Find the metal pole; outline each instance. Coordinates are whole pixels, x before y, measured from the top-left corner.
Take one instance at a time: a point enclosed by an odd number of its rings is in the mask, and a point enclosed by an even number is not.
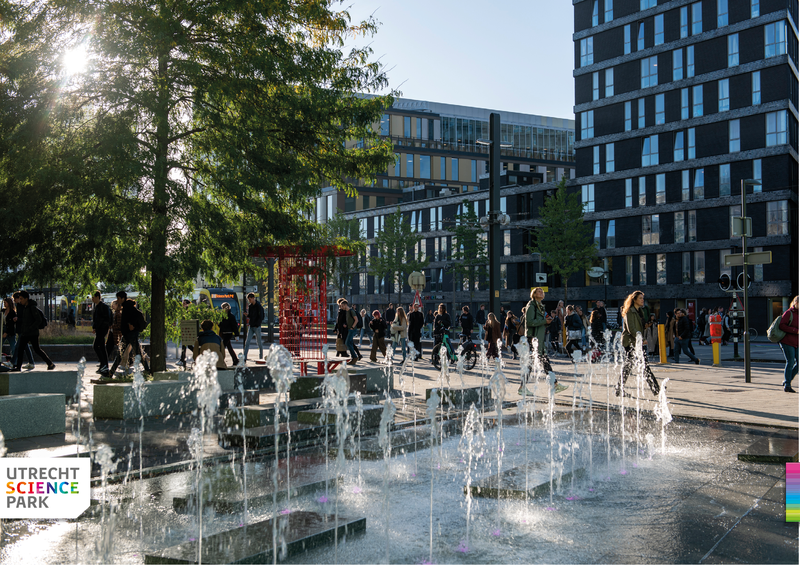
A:
[[[489,161],[489,209],[487,213],[489,220],[488,245],[489,265],[489,311],[499,315],[500,307],[500,260],[502,256],[502,245],[500,225],[496,222],[500,207],[500,142],[500,114],[491,112],[489,130],[490,138]]]
[[[747,237],[746,220],[742,220],[742,247],[743,269],[743,324],[744,346],[745,382],[750,384],[751,380],[750,352],[749,335],[748,327],[749,329],[748,278],[747,247]],[[746,219],[746,194],[747,184],[743,178],[741,184],[741,217]]]
[[[268,287],[268,343],[274,343],[274,268],[276,259],[271,257],[268,261],[269,268]],[[327,303],[323,306],[327,309]]]

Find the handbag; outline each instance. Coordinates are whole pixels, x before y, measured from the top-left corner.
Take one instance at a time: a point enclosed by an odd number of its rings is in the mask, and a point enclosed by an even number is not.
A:
[[[776,317],[770,326],[767,331],[767,336],[770,341],[774,343],[778,343],[786,336],[786,332],[780,329],[780,323],[783,315],[778,315],[780,316]],[[790,324],[794,323],[793,322],[793,314],[794,313],[790,312]]]
[[[337,337],[336,344],[336,348],[337,352],[343,352],[347,351],[347,349],[345,343],[343,339],[339,337]]]
[[[568,340],[577,340],[581,339],[582,334],[580,330],[568,330],[567,334]]]

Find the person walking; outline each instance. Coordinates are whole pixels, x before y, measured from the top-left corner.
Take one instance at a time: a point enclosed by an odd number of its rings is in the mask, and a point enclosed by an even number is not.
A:
[[[702,308],[697,317],[697,325],[699,338],[698,341],[698,345],[706,345],[704,336],[705,332],[706,320],[706,308]]]
[[[567,331],[567,340],[566,349],[571,358],[573,352],[581,349],[579,344],[582,334],[583,324],[573,305],[567,305],[565,322]]]
[[[583,311],[581,306],[575,306],[575,311],[581,320],[582,324],[581,345],[581,349],[585,350],[587,345],[590,326],[589,320]]]
[[[339,307],[335,324],[336,336],[337,336],[336,345],[336,357],[347,357],[349,361],[346,343],[349,330],[347,323],[347,312],[342,304],[343,298],[336,300]]]
[[[424,316],[420,309],[420,304],[414,304],[413,310],[408,317],[408,337],[413,343],[416,350],[416,356],[415,361],[423,359],[421,341],[421,335],[424,324]]]
[[[460,316],[459,321],[462,331],[462,335],[466,341],[471,339],[471,334],[474,324],[474,320],[472,315],[470,312],[469,306],[465,305],[462,309],[462,312]]]
[[[558,311],[554,309],[550,315],[551,321],[548,328],[551,345],[554,351],[558,353],[562,351],[562,343],[561,320],[558,315]]]
[[[263,359],[263,350],[261,330],[261,326],[264,319],[264,310],[262,305],[256,299],[254,293],[248,293],[247,298],[249,304],[247,314],[248,321],[247,324],[247,329],[243,351],[243,357],[246,364],[247,358],[251,338],[254,334],[255,336],[259,351],[259,359]]]
[[[605,302],[599,299],[596,303],[596,307],[593,311],[593,313],[596,312],[599,318],[598,323],[602,324],[602,329],[601,333],[607,329],[607,325],[608,321],[607,311],[605,306]]]
[[[590,318],[590,323],[591,339],[595,346],[599,348],[605,344],[605,340],[604,331],[605,325],[603,321],[603,316],[599,308],[595,308],[592,312]]]
[[[674,357],[674,338],[677,321],[675,314],[676,308],[675,311],[667,311],[666,315],[665,330],[665,344],[668,349],[667,353],[668,357]]]
[[[686,310],[682,309],[678,309],[676,313],[677,321],[675,340],[675,348],[674,363],[679,364],[681,349],[695,364],[699,365],[700,360],[689,350],[688,343],[691,339],[692,333],[692,323],[686,315]]]
[[[373,318],[369,324],[370,328],[373,332],[373,336],[370,360],[373,362],[377,362],[377,350],[379,349],[385,358],[386,355],[385,337],[387,324],[381,317],[381,312],[377,309],[372,312]]]
[[[723,332],[722,339],[722,345],[727,346],[730,340],[732,332],[730,326],[730,318],[724,307],[720,307],[719,312],[722,319],[722,328]]]
[[[485,304],[481,304],[478,311],[476,313],[474,322],[477,324],[479,332],[479,340],[483,341],[485,333],[484,326],[487,320],[485,308]]]
[[[510,350],[512,354],[512,358],[516,360],[519,356],[516,346],[520,339],[519,330],[520,320],[514,315],[513,311],[508,311],[506,318],[505,325],[506,329],[504,333],[507,333],[506,341],[509,345]]]
[[[558,317],[548,316],[543,304],[545,293],[541,287],[535,287],[530,294],[530,300],[527,304],[525,318],[526,334],[532,353],[536,354],[543,370],[545,371],[551,382],[553,392],[557,386],[557,381],[546,352],[546,344],[547,326],[558,321]],[[526,392],[522,383],[518,393],[532,394],[530,391]],[[535,351],[533,347],[533,339],[537,341]]]
[[[791,386],[793,380],[798,374],[798,327],[800,319],[798,316],[798,296],[795,296],[791,303],[789,308],[782,314],[779,329],[785,332],[785,336],[779,342],[786,361],[783,384],[784,392],[793,393],[797,393]]]
[[[657,328],[658,326],[655,314],[650,314],[649,318],[645,323],[645,332],[644,336],[647,343],[647,352],[650,357],[654,356],[658,354],[658,332]]]
[[[47,370],[53,370],[56,366],[41,349],[39,345],[39,330],[42,326],[43,321],[43,315],[38,308],[35,300],[30,299],[27,291],[20,291],[20,304],[22,307],[17,316],[18,320],[18,328],[20,339],[17,345],[18,349],[24,351],[29,343],[33,350],[47,365]],[[22,355],[18,355],[13,371],[20,372],[22,363]]]
[[[347,331],[345,344],[350,354],[350,360],[348,361],[348,365],[355,365],[362,357],[355,345],[354,340],[358,331],[355,327],[357,323],[357,317],[352,309],[351,309],[347,300],[341,298],[340,305],[345,311],[346,327]]]
[[[430,308],[425,317],[425,323],[428,329],[429,335],[433,336],[433,333],[435,317],[432,310]]]
[[[634,367],[636,360],[636,345],[637,333],[642,335],[643,347],[647,345],[644,341],[644,327],[645,323],[643,310],[644,306],[644,293],[640,291],[635,291],[626,298],[621,312],[623,319],[623,327],[622,344],[626,351],[626,355],[620,379],[615,391],[617,396],[630,396],[630,394],[624,391],[624,386]],[[643,353],[644,372],[645,378],[653,394],[657,396],[660,391],[660,386],[649,365],[647,355]]]
[[[32,349],[29,343],[27,345],[24,349],[20,349],[20,322],[19,317],[22,311],[22,305],[20,301],[21,296],[20,291],[16,291],[12,296],[17,314],[17,322],[15,326],[17,337],[16,341],[17,345],[14,356],[13,355],[12,365],[16,367],[17,361],[17,356],[21,356],[24,353],[27,357],[28,363],[21,368],[33,370],[35,367],[35,362],[34,362]]]
[[[360,348],[363,344],[363,339],[366,327],[367,327],[367,323],[365,319],[367,314],[366,309],[361,309],[358,316],[358,322],[356,327],[360,330],[359,343]]]
[[[438,307],[437,313],[434,318],[433,325],[434,346],[442,341],[444,332],[449,330],[452,324],[450,315],[447,313],[445,304],[441,303]]]
[[[702,314],[703,324],[703,330],[700,344],[707,346],[710,345],[711,329],[711,321],[712,309],[704,309]]]
[[[408,335],[408,328],[409,326],[406,314],[402,307],[398,307],[396,310],[396,316],[391,325],[391,329],[393,342],[398,343],[402,350],[402,360],[405,361],[407,355],[406,346]]]
[[[16,325],[17,315],[14,303],[10,298],[6,297],[3,300],[3,330],[2,339],[0,339],[0,350],[2,350],[2,346],[5,341],[9,342],[10,363],[2,363],[8,369],[15,367],[16,333]]]
[[[120,319],[121,332],[120,349],[121,355],[116,358],[108,374],[108,378],[113,378],[116,370],[121,362],[125,361],[127,373],[128,354],[127,349],[129,345],[132,349],[133,355],[139,355],[146,373],[150,373],[150,367],[143,353],[139,341],[139,333],[143,330],[144,317],[142,313],[136,306],[133,300],[128,299],[126,291],[120,291],[116,293],[118,303],[121,303],[121,321]]]
[[[389,304],[385,312],[384,319],[387,324],[391,324],[395,319],[396,311],[392,303]]]
[[[95,335],[93,344],[93,348],[98,358],[100,365],[97,373],[103,376],[108,376],[109,371],[108,360],[108,355],[106,347],[106,338],[113,323],[113,314],[110,308],[102,299],[100,291],[96,290],[90,297],[94,306],[92,314],[92,330]]]
[[[221,354],[223,363],[225,359],[226,351],[230,354],[234,366],[239,365],[239,359],[232,345],[231,340],[239,337],[239,324],[235,317],[232,313],[230,304],[226,302],[221,305],[222,310],[226,313],[226,319],[219,323],[219,333],[222,341]]]
[[[484,328],[488,347],[486,353],[487,357],[498,358],[500,354],[498,343],[502,338],[502,326],[495,316],[493,312],[488,312],[487,321]]]

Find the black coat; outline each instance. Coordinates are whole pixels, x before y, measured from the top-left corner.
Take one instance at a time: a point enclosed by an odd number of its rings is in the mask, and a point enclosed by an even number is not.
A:
[[[264,310],[261,304],[256,300],[251,306],[250,304],[248,309],[249,327],[260,327],[265,317]]]
[[[39,330],[40,318],[37,306],[37,302],[35,300],[29,299],[26,306],[18,305],[18,326],[17,330],[20,336],[30,337],[39,335]]]
[[[677,325],[677,336],[681,339],[691,339],[692,333],[692,326],[691,322],[687,316],[683,316],[679,318]]]
[[[347,322],[347,312],[343,309],[339,309],[337,316],[336,325],[337,337],[342,339],[346,339],[348,334],[349,328]]]
[[[374,332],[374,338],[384,338],[386,333],[387,325],[383,319],[379,318],[377,319],[373,318],[373,319],[369,324],[370,329]]]
[[[434,334],[440,334],[447,330],[451,327],[451,319],[449,314],[445,312],[444,314],[437,314],[434,319]]]
[[[101,329],[108,329],[112,324],[112,315],[109,306],[101,300],[94,307],[92,315],[92,329],[96,330]]]
[[[476,314],[475,319],[475,324],[476,322],[479,326],[483,326],[486,322],[487,319],[485,310],[479,309]]]
[[[409,325],[408,330],[408,334],[409,338],[413,341],[421,336],[421,331],[424,324],[424,315],[420,312],[411,312],[408,316],[408,321]]]
[[[474,325],[473,316],[469,313],[464,314],[463,312],[460,318],[460,324],[462,328],[462,332],[466,333],[471,331]]]
[[[13,337],[16,333],[16,327],[17,325],[13,318],[18,317],[16,312],[9,312],[7,316],[4,312],[4,321],[3,332]]]
[[[219,331],[220,335],[225,334],[232,334],[237,337],[239,336],[239,325],[235,317],[232,312],[228,311],[228,315],[226,319],[219,323]]]

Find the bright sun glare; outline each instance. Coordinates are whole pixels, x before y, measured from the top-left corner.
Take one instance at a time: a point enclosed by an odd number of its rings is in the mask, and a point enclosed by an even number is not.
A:
[[[79,74],[86,70],[87,62],[87,53],[85,47],[81,45],[65,52],[63,56],[63,66],[64,70],[68,75]]]

